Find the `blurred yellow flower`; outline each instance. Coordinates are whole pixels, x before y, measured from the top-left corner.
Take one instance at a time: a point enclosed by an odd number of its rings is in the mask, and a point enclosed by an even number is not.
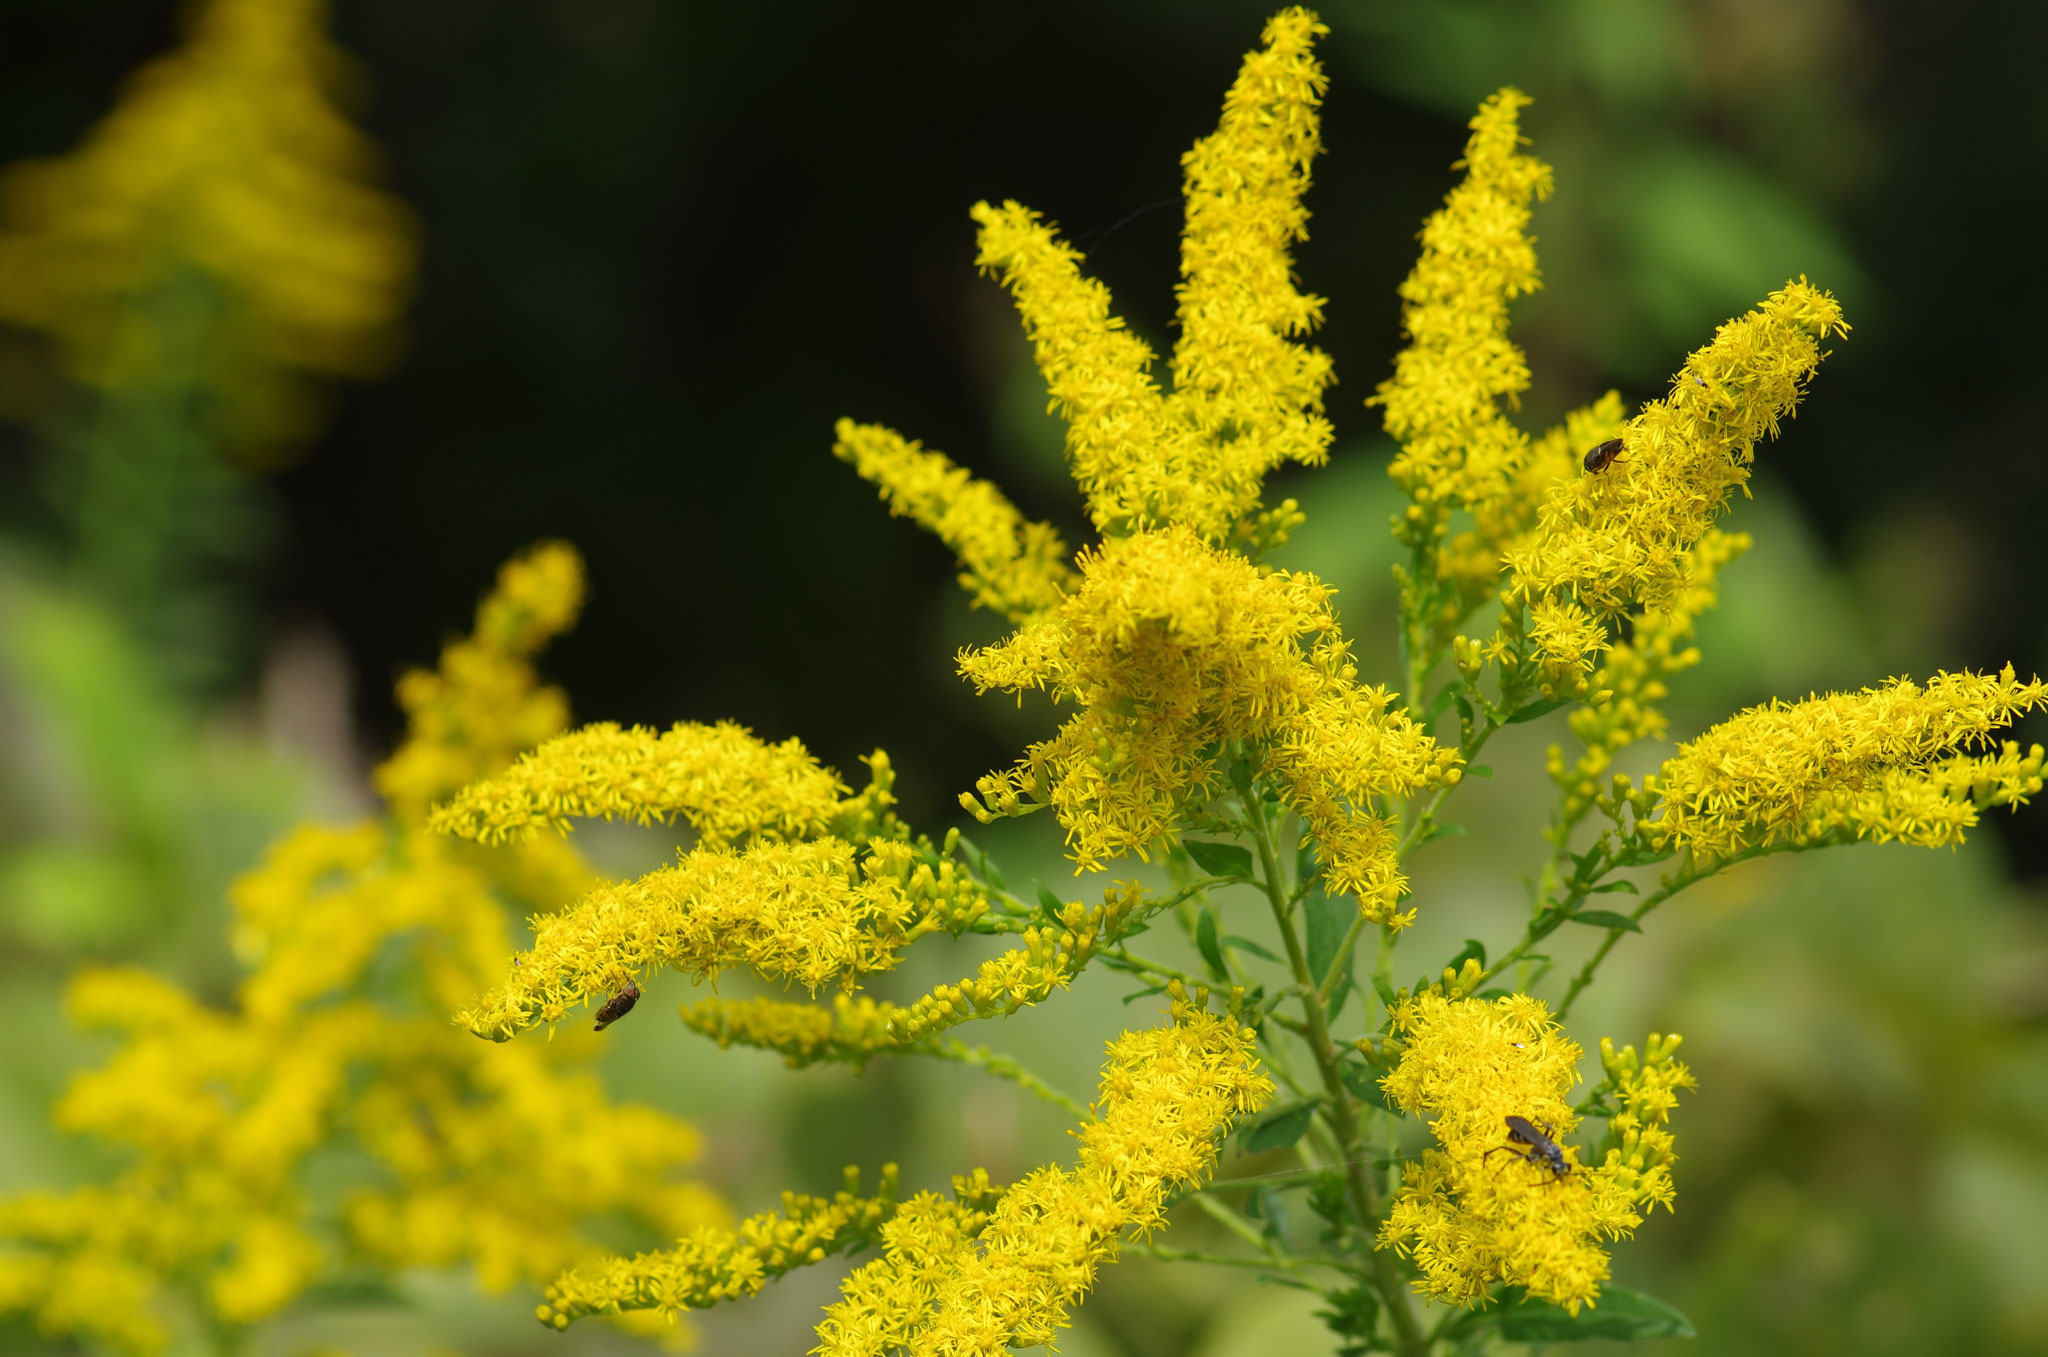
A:
[[[259,456],[309,430],[314,398],[307,376],[372,377],[397,351],[396,320],[411,286],[416,234],[406,208],[370,185],[376,151],[335,106],[361,80],[324,35],[325,0],[209,0],[194,11],[186,43],[133,76],[118,106],[69,158],[13,165],[0,183],[0,320],[47,334],[71,377],[99,388],[151,385],[179,375],[207,391],[206,412],[224,443]]]

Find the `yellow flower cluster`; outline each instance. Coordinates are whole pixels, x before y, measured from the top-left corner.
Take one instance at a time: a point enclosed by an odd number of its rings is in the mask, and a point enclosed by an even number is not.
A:
[[[1392,923],[1403,883],[1394,858],[1393,828],[1374,798],[1407,795],[1455,779],[1454,759],[1403,713],[1388,711],[1386,690],[1361,686],[1329,601],[1332,591],[1311,575],[1263,571],[1242,556],[1204,543],[1186,529],[1174,528],[1113,541],[1081,557],[1081,585],[1057,610],[998,645],[962,656],[961,671],[981,690],[1043,688],[1082,707],[1051,740],[1034,745],[1016,769],[981,780],[982,804],[965,795],[961,802],[983,819],[1050,803],[1067,832],[1070,851],[1083,870],[1126,851],[1142,855],[1221,788],[1225,746],[1248,746],[1320,843],[1332,892],[1357,894],[1368,917]]]
[[[1679,1091],[1697,1087],[1689,1069],[1674,1057],[1683,1038],[1651,1033],[1640,1061],[1633,1045],[1616,1052],[1610,1039],[1601,1039],[1601,1061],[1607,1077],[1597,1094],[1617,1106],[1611,1110],[1607,1131],[1597,1150],[1604,1170],[1642,1202],[1671,1208],[1674,1192],[1669,1165],[1675,1161],[1668,1124]]]
[[[1092,910],[1071,902],[1061,912],[1060,927],[1032,927],[1021,933],[1022,944],[982,964],[975,976],[939,987],[906,1006],[854,995],[836,995],[832,1007],[757,999],[731,1001],[713,998],[682,1008],[684,1025],[727,1046],[736,1044],[781,1052],[792,1068],[832,1059],[860,1064],[880,1052],[911,1049],[964,1022],[1011,1014],[1067,986],[1104,944],[1113,941],[1141,916],[1142,890],[1135,885],[1105,891],[1105,905]]]
[[[0,1203],[0,1238],[19,1246],[0,1254],[0,1310],[29,1313],[46,1332],[93,1337],[129,1352],[148,1352],[168,1341],[161,1293],[189,1281],[214,1320],[240,1326],[278,1312],[334,1262],[321,1240],[336,1223],[352,1249],[396,1267],[470,1262],[489,1289],[548,1278],[594,1250],[580,1223],[596,1215],[621,1215],[663,1235],[726,1219],[720,1203],[677,1173],[700,1152],[694,1130],[652,1109],[611,1104],[581,1064],[588,1050],[483,1047],[452,1028],[443,1015],[479,987],[511,949],[502,895],[547,908],[586,886],[590,872],[557,840],[488,853],[431,835],[396,802],[391,823],[295,830],[233,891],[235,952],[251,968],[232,1007],[214,1010],[146,971],[85,972],[72,986],[71,1011],[82,1025],[121,1031],[125,1042],[103,1068],[78,1076],[57,1110],[58,1125],[126,1148],[133,1163],[109,1184]],[[512,714],[546,709],[523,657],[573,619],[580,568],[566,548],[549,547],[513,563],[480,610],[477,635],[450,648],[432,690],[394,764],[413,770],[495,768]],[[309,1158],[319,1147],[351,1139],[377,1172],[342,1199],[310,1183]]]
[[[1719,571],[1750,548],[1750,536],[1710,528],[1687,558],[1687,586],[1676,593],[1666,608],[1647,609],[1634,619],[1631,636],[1610,646],[1593,678],[1591,700],[1572,711],[1568,724],[1585,749],[1568,771],[1559,745],[1549,747],[1549,773],[1563,795],[1553,835],[1566,834],[1595,804],[1601,792],[1598,780],[1611,766],[1615,754],[1637,741],[1662,737],[1668,723],[1657,705],[1668,695],[1667,679],[1699,662],[1699,651],[1690,644],[1695,620],[1717,603],[1716,582]]]
[[[916,1357],[997,1357],[1012,1348],[1049,1344],[1127,1233],[1141,1236],[1162,1226],[1170,1194],[1203,1182],[1214,1166],[1217,1144],[1236,1119],[1265,1106],[1274,1086],[1257,1069],[1253,1033],[1228,1016],[1210,1015],[1175,991],[1171,1027],[1126,1033],[1110,1044],[1094,1118],[1079,1130],[1080,1160],[1072,1171],[1050,1166],[1035,1171],[1004,1192],[971,1247],[959,1250],[941,1276],[910,1265],[850,1277],[846,1300],[828,1312],[826,1335],[834,1352],[880,1352],[897,1342]],[[886,1333],[869,1326],[869,1317],[886,1317]]]
[[[1259,512],[1263,476],[1286,461],[1321,464],[1332,432],[1322,413],[1322,390],[1333,380],[1327,356],[1291,342],[1319,321],[1322,300],[1294,290],[1289,247],[1305,235],[1308,164],[1320,147],[1316,110],[1325,81],[1310,48],[1325,28],[1303,9],[1288,9],[1268,21],[1261,49],[1248,55],[1230,92],[1218,130],[1183,157],[1186,209],[1172,393],[1162,393],[1151,375],[1153,352],[1113,314],[1107,288],[1080,273],[1080,256],[1032,211],[1014,202],[972,210],[980,227],[978,264],[1011,290],[1052,402],[1068,421],[1068,456],[1097,531],[1112,537],[1177,524],[1209,542],[1252,541],[1287,522]]]
[[[367,377],[388,362],[395,348],[394,322],[411,284],[415,232],[403,206],[368,185],[375,149],[331,101],[353,74],[323,33],[324,0],[209,0],[195,10],[186,44],[133,76],[117,108],[70,157],[15,166],[0,186],[0,319],[49,334],[74,378],[115,388],[158,382],[175,354],[194,352],[179,334],[179,291],[200,288],[202,383],[218,402],[224,438],[254,450],[306,431],[309,397],[295,372]]]
[[[829,1199],[784,1191],[781,1210],[749,1215],[735,1230],[702,1225],[669,1249],[623,1258],[607,1258],[560,1275],[546,1288],[546,1302],[535,1310],[540,1321],[560,1330],[583,1316],[652,1309],[670,1315],[756,1294],[767,1282],[799,1267],[821,1262],[833,1254],[870,1244],[897,1210],[898,1172],[893,1163],[884,1167],[875,1194],[862,1195],[857,1168],[846,1169],[846,1186]]]
[[[1073,585],[1069,548],[1051,525],[1026,519],[994,486],[889,429],[843,419],[838,422],[833,453],[878,487],[892,514],[910,517],[953,550],[964,568],[958,580],[977,606],[989,608],[1018,623],[1053,608]]]
[[[1608,1276],[1608,1257],[1598,1240],[1626,1237],[1641,1221],[1644,1202],[1669,1201],[1669,1134],[1662,1128],[1671,1103],[1642,1091],[1640,1118],[1654,1101],[1660,1108],[1653,1145],[1638,1139],[1592,1168],[1578,1163],[1575,1148],[1563,1143],[1578,1121],[1563,1096],[1577,1079],[1578,1045],[1561,1035],[1542,1002],[1520,993],[1495,1000],[1452,998],[1432,989],[1403,1002],[1392,1014],[1401,1060],[1381,1083],[1392,1105],[1429,1118],[1438,1146],[1404,1168],[1404,1183],[1380,1230],[1378,1245],[1412,1257],[1422,1274],[1414,1286],[1428,1296],[1467,1305],[1482,1303],[1495,1283],[1510,1283],[1572,1312],[1597,1300],[1599,1284]],[[1514,1138],[1509,1118],[1520,1118],[1561,1149],[1558,1165],[1546,1165],[1526,1140]],[[1682,1066],[1659,1065],[1663,1093],[1691,1084]]]
[[[988,1186],[985,1171],[977,1170],[974,1179],[954,1179],[954,1201],[926,1191],[905,1202],[879,1232],[884,1256],[854,1270],[841,1284],[842,1300],[829,1307],[819,1329],[818,1357],[882,1357],[906,1347],[925,1317],[932,1299],[990,1220],[988,1208],[998,1194]]]
[[[1567,693],[1582,692],[1607,638],[1601,617],[1636,604],[1666,610],[1690,579],[1686,559],[1738,488],[1745,492],[1755,444],[1791,416],[1832,335],[1847,334],[1840,306],[1802,277],[1770,295],[1758,308],[1721,326],[1710,344],[1691,355],[1664,400],[1648,404],[1625,428],[1621,456],[1604,471],[1559,482],[1543,503],[1538,531],[1503,554],[1514,578],[1504,597],[1514,609],[1526,609],[1527,628],[1552,687]]]
[[[1473,119],[1462,166],[1465,178],[1423,225],[1421,258],[1400,289],[1407,343],[1397,356],[1394,373],[1368,403],[1384,406],[1386,431],[1402,444],[1389,473],[1427,514],[1439,505],[1477,510],[1501,503],[1530,456],[1530,439],[1508,420],[1499,402],[1514,403],[1531,381],[1526,359],[1508,337],[1508,303],[1540,286],[1535,251],[1527,234],[1531,201],[1550,195],[1551,167],[1520,151],[1519,112],[1530,100],[1510,87],[1486,99]]]
[[[1755,848],[1861,840],[1943,846],[1958,844],[1986,806],[2019,804],[2043,786],[2044,749],[2006,742],[1994,753],[1965,752],[1990,745],[1989,733],[2048,701],[2048,686],[2037,680],[2020,682],[2009,665],[2000,674],[1940,673],[1923,685],[1902,678],[1877,688],[1750,708],[1684,744],[1645,788],[1661,809],[1649,828],[1660,842],[1680,845],[1702,859],[1726,858]]]

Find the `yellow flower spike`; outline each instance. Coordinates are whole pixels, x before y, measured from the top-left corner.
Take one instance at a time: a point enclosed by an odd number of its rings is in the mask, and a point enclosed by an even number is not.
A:
[[[1296,291],[1290,246],[1306,238],[1307,212],[1301,201],[1320,142],[1317,107],[1327,83],[1311,47],[1328,29],[1302,8],[1289,8],[1268,21],[1260,49],[1247,55],[1227,96],[1218,129],[1183,156],[1186,208],[1177,299],[1180,335],[1173,352],[1171,409],[1212,449],[1200,496],[1214,503],[1204,514],[1242,520],[1257,513],[1259,486],[1268,473],[1289,461],[1312,466],[1324,463],[1333,430],[1322,414],[1322,391],[1335,379],[1327,355],[1289,341],[1313,330],[1321,321],[1323,299]],[[1244,530],[1255,546],[1276,545],[1301,518],[1289,501]]]
[[[0,184],[0,321],[49,334],[72,377],[115,389],[161,383],[166,352],[198,354],[216,435],[256,459],[306,434],[319,404],[303,381],[308,375],[367,377],[382,371],[395,353],[397,317],[410,289],[415,253],[413,224],[403,205],[370,185],[377,151],[336,105],[352,84],[349,62],[325,37],[323,0],[211,0],[193,7],[185,43],[129,80],[115,109],[69,157],[12,166]],[[212,295],[199,300],[203,321],[177,305],[197,281]],[[166,329],[204,324],[203,341]]]
[[[1998,676],[1941,672],[1923,685],[1904,679],[1867,689],[1751,708],[1684,744],[1653,779],[1659,815],[1648,827],[1659,842],[1681,845],[1702,859],[1725,858],[1753,849],[1873,839],[1934,847],[1958,844],[1986,806],[2018,804],[2042,788],[2043,751],[2008,742],[1991,754],[1965,752],[1990,745],[1990,732],[2048,702],[2048,684],[2018,681],[2009,665]]]
[[[1507,337],[1508,303],[1540,286],[1533,244],[1527,234],[1531,201],[1549,196],[1551,167],[1520,152],[1519,112],[1530,100],[1510,87],[1486,99],[1470,123],[1472,134],[1461,163],[1467,175],[1424,224],[1421,258],[1401,288],[1406,345],[1397,356],[1394,373],[1367,403],[1384,407],[1386,429],[1402,446],[1389,470],[1398,485],[1422,506],[1413,523],[1434,522],[1437,508],[1497,506],[1529,458],[1529,439],[1509,422],[1499,403],[1514,403],[1531,381],[1525,357]]]
[[[1377,1246],[1410,1256],[1422,1274],[1414,1288],[1434,1298],[1469,1306],[1483,1303],[1493,1286],[1508,1282],[1572,1312],[1596,1302],[1609,1260],[1598,1240],[1624,1237],[1641,1223],[1644,1203],[1671,1202],[1668,1158],[1647,1172],[1612,1153],[1594,1167],[1581,1164],[1566,1139],[1578,1121],[1563,1097],[1577,1079],[1578,1046],[1562,1035],[1542,1002],[1520,993],[1492,1001],[1450,997],[1431,990],[1399,1003],[1392,1017],[1404,1046],[1397,1065],[1381,1082],[1391,1105],[1429,1118],[1438,1146],[1405,1168],[1403,1185],[1382,1225]],[[1510,1115],[1531,1124],[1561,1149],[1561,1172],[1524,1153],[1529,1147],[1510,1138]],[[1679,1065],[1662,1080],[1666,1091],[1691,1084]],[[1654,1100],[1646,1092],[1636,1101],[1647,1108]]]
[[[1228,1017],[1205,1013],[1176,986],[1172,986],[1172,1026],[1126,1033],[1111,1043],[1093,1119],[1077,1132],[1082,1147],[1075,1169],[1040,1168],[1006,1191],[974,1244],[934,1286],[925,1319],[913,1329],[906,1348],[915,1357],[997,1357],[1011,1348],[1049,1344],[1126,1235],[1142,1236],[1162,1226],[1170,1194],[1203,1181],[1213,1169],[1218,1143],[1237,1119],[1267,1105],[1274,1086],[1257,1068],[1254,1034]]]
[[[562,1273],[546,1290],[546,1303],[536,1314],[543,1324],[559,1329],[584,1316],[655,1309],[668,1315],[758,1293],[768,1281],[842,1251],[874,1242],[898,1210],[896,1165],[884,1165],[875,1194],[861,1195],[857,1169],[847,1169],[847,1185],[828,1200],[785,1191],[781,1209],[748,1216],[735,1230],[699,1227],[668,1249],[626,1258],[611,1258]]]
[[[1624,431],[1622,457],[1606,470],[1561,482],[1545,500],[1539,530],[1504,554],[1514,578],[1506,596],[1529,609],[1532,637],[1553,674],[1553,684],[1569,692],[1587,679],[1601,647],[1588,639],[1604,615],[1636,603],[1667,610],[1690,578],[1686,559],[1738,488],[1745,493],[1755,445],[1790,417],[1825,354],[1822,343],[1849,330],[1836,301],[1801,278],[1774,292],[1755,309],[1720,326],[1712,343],[1691,355],[1665,399],[1645,406]]]
[[[952,549],[963,566],[959,581],[977,606],[990,608],[1017,623],[1055,607],[1074,582],[1068,547],[1051,525],[1027,520],[994,486],[889,429],[843,419],[837,424],[834,455],[852,464],[861,477],[878,486],[893,515],[909,516]]]
[[[825,833],[840,808],[844,785],[794,738],[770,746],[733,722],[710,726],[682,723],[659,735],[647,728],[598,723],[546,742],[498,776],[470,785],[434,811],[430,824],[437,831],[490,843],[523,841],[547,826],[566,833],[571,817],[629,819],[639,824],[667,823],[680,816],[698,831],[702,846],[725,847],[756,839],[801,839]]]

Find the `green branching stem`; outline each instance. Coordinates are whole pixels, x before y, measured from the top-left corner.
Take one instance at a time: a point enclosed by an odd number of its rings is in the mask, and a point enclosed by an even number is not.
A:
[[[1667,880],[1655,891],[1643,898],[1627,917],[1637,923],[1664,902],[1687,888],[1736,864],[1786,850],[1794,845],[1757,846],[1734,856],[1701,864],[1687,857],[1689,865]],[[1590,985],[1600,965],[1628,930],[1616,928],[1608,930],[1607,935],[1571,982],[1555,1014],[1557,1020],[1562,1022],[1580,993]]]
[[[1336,1141],[1337,1158],[1343,1166],[1347,1192],[1361,1231],[1370,1234],[1379,1218],[1381,1203],[1353,1102],[1341,1078],[1338,1053],[1330,1037],[1318,980],[1310,971],[1286,886],[1272,828],[1253,789],[1242,793],[1257,854],[1262,886],[1268,897],[1292,973],[1303,990],[1300,997],[1307,1042],[1322,1078],[1326,1097],[1323,1108]],[[1408,1292],[1387,1255],[1371,1250],[1369,1277],[1393,1326],[1398,1350],[1410,1357],[1422,1357],[1430,1350],[1409,1300]],[[1197,1201],[1213,1200],[1199,1195]]]

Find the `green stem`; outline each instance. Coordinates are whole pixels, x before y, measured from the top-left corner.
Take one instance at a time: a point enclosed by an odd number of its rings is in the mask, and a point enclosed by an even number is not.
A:
[[[1126,1253],[1166,1261],[1182,1261],[1248,1268],[1271,1271],[1280,1266],[1272,1257],[1245,1258],[1127,1240],[1121,1247]],[[1297,1265],[1317,1266],[1355,1274],[1356,1268],[1340,1260],[1318,1255],[1287,1255],[1287,1262]]]
[[[1012,1058],[993,1051],[986,1046],[970,1045],[955,1038],[945,1038],[929,1050],[933,1055],[984,1070],[991,1074],[1015,1083],[1027,1091],[1066,1110],[1083,1122],[1090,1120],[1090,1110],[1078,1100],[1056,1088]]]
[[[1287,1256],[1276,1249],[1272,1241],[1240,1214],[1214,1198],[1195,1193],[1185,1198],[1232,1233],[1258,1250],[1269,1259],[1269,1265],[1286,1266]]]
[[[1308,1044],[1321,1074],[1326,1094],[1325,1112],[1330,1121],[1352,1206],[1362,1233],[1371,1233],[1380,1216],[1380,1195],[1372,1176],[1353,1104],[1339,1072],[1339,1059],[1329,1035],[1325,1011],[1293,920],[1273,836],[1254,794],[1247,791],[1243,798],[1260,863],[1262,881],[1295,977],[1304,989],[1301,1000]],[[1400,1352],[1416,1357],[1425,1357],[1429,1349],[1401,1281],[1389,1257],[1377,1250],[1370,1250],[1370,1277],[1393,1327]]]

